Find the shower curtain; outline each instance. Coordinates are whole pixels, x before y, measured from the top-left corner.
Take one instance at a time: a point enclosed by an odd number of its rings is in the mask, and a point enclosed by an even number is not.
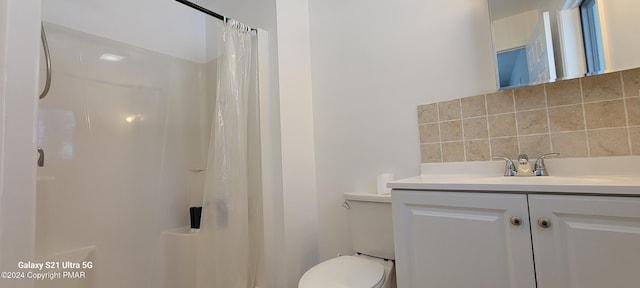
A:
[[[254,44],[257,33],[243,24],[233,20],[227,20],[220,32],[218,39],[221,55],[218,59],[218,76],[216,92],[216,104],[208,156],[201,225],[198,261],[198,288],[253,288],[256,276],[257,264],[257,247],[259,239],[258,224],[253,214],[257,214],[257,198],[249,182],[249,165],[251,161],[247,155],[253,155],[248,146],[248,99],[256,85],[257,66],[255,62]]]

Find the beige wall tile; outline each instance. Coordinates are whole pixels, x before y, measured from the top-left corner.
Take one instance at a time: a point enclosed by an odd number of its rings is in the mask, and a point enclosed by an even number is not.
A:
[[[508,157],[512,159],[516,158],[518,154],[518,138],[514,137],[506,137],[504,138],[491,138],[490,141],[491,153],[491,157],[498,156],[503,156]]]
[[[622,71],[622,75],[624,86],[625,97],[639,96],[640,84],[640,68]]]
[[[477,96],[467,97],[461,99],[462,115],[463,118],[468,118],[481,116],[485,116],[486,114],[485,99],[485,95],[479,95]]]
[[[441,141],[458,141],[463,139],[462,128],[462,120],[456,120],[452,121],[441,122],[440,125],[441,137]]]
[[[515,159],[519,153],[527,153],[532,161],[539,155],[551,152],[560,152],[562,157],[589,157],[640,154],[640,68],[631,70],[520,88],[516,89],[417,106],[420,139],[421,159],[423,163],[491,160],[491,156],[506,156]]]
[[[624,104],[624,100],[615,100],[611,101],[608,101],[584,104],[586,120],[586,125],[588,129],[592,129],[614,127],[621,127],[626,126],[626,121]]]
[[[439,116],[439,120],[442,121],[454,120],[461,119],[461,114],[460,99],[456,99],[454,100],[446,101],[438,103]]]
[[[552,107],[556,106],[582,103],[582,95],[580,83],[580,79],[573,79],[569,80],[561,81],[545,84],[546,93],[547,97],[547,103],[548,107]]]
[[[442,158],[441,147],[440,143],[436,143],[438,144],[422,144],[421,147],[421,162],[424,163],[431,163],[442,162]]]
[[[582,82],[584,101],[589,102],[621,98],[622,96],[622,90],[620,78],[620,72],[612,73],[582,78]]]
[[[585,129],[585,123],[583,110],[582,104],[576,105],[548,108],[549,117],[550,132],[573,131],[581,130]]]
[[[546,108],[546,102],[544,89],[544,85],[532,85],[534,86],[529,86],[515,89],[514,92],[515,105],[516,111],[530,110],[535,109]]]
[[[477,117],[475,118],[464,119],[463,122],[464,139],[484,139],[488,138],[487,117]]]
[[[603,129],[587,131],[590,151],[590,155],[593,157],[600,156],[613,156],[630,155],[630,151],[627,130],[626,128],[615,128],[611,129]]]
[[[492,115],[511,112],[514,112],[513,90],[508,90],[489,94],[486,95],[486,103],[487,111],[488,115]]]
[[[530,136],[520,136],[518,140],[519,140],[519,153],[523,153],[528,155],[531,160],[537,158],[538,156],[552,152],[551,149],[551,144],[549,135],[534,135]]]
[[[440,138],[439,125],[438,123],[432,123],[428,124],[423,124],[419,125],[420,141],[420,143],[436,143],[440,142]]]
[[[516,130],[515,113],[508,113],[510,114],[505,114],[490,116],[488,118],[488,123],[489,135],[491,138],[496,137],[515,136],[517,135]]]
[[[632,147],[631,147],[633,156],[634,155],[640,155],[640,127],[630,127],[629,130],[629,134],[631,142]]]
[[[533,134],[548,133],[549,129],[547,117],[547,109],[541,109],[539,110],[534,110],[530,111],[518,112],[516,116],[517,120],[518,131],[519,135],[528,135]]]
[[[462,140],[457,142],[450,142],[442,143],[442,148],[443,162],[456,162],[465,161],[464,150],[464,146]]]
[[[422,105],[418,106],[417,111],[418,109],[418,122],[419,124],[426,123],[430,123],[437,122],[438,120],[438,108],[437,103],[433,103],[433,104]]]
[[[472,140],[464,142],[466,155],[466,161],[485,161],[490,160],[489,139],[485,139],[483,140]]]
[[[628,119],[628,125],[632,126],[636,126],[640,125],[640,98],[638,97],[635,97],[631,98],[627,98],[625,99]]]
[[[556,152],[560,153],[560,157],[566,158],[567,157],[587,157],[588,155],[587,136],[586,131],[579,131],[575,132],[555,133],[550,134],[552,146],[553,147],[552,152]]]

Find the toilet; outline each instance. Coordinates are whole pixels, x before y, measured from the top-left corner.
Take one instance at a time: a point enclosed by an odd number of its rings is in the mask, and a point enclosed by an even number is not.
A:
[[[394,251],[391,205],[391,198],[389,194],[385,195],[345,193],[344,197],[351,230],[351,242],[356,254],[352,256],[341,256],[319,263],[304,273],[299,282],[298,288],[395,288]]]

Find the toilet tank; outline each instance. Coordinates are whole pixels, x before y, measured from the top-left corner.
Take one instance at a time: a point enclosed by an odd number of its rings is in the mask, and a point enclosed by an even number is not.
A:
[[[387,259],[395,259],[392,221],[391,198],[390,194],[385,195],[367,194],[345,193],[344,198],[348,205],[348,215],[351,233],[352,246],[356,252],[371,256]]]

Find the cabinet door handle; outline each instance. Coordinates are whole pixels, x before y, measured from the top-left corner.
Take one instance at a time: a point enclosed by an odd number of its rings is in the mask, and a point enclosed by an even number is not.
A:
[[[551,221],[549,219],[545,218],[539,218],[538,221],[538,225],[543,228],[549,228],[551,225]]]
[[[522,219],[520,217],[514,216],[510,218],[510,221],[512,225],[516,226],[520,226],[522,223]]]

